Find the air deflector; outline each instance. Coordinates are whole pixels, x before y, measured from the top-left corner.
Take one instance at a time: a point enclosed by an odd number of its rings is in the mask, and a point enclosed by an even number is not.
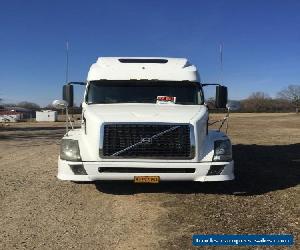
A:
[[[122,58],[118,60],[122,63],[158,63],[163,64],[168,62],[168,60],[166,59],[144,59],[140,58],[142,59],[126,58]]]

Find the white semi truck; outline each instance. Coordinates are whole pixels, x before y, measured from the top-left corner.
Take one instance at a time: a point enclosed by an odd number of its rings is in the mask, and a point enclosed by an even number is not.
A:
[[[225,181],[234,179],[234,163],[232,157],[232,147],[229,138],[219,130],[209,130],[209,118],[208,109],[204,101],[203,86],[210,85],[201,83],[199,74],[196,67],[183,58],[129,58],[101,57],[90,68],[86,82],[81,84],[86,85],[82,107],[82,121],[81,128],[69,130],[62,139],[58,167],[58,178],[62,180],[81,181],[112,180],[127,180],[137,182],[144,182],[157,183],[161,181]],[[77,83],[71,82],[63,87],[63,101],[56,101],[56,106],[73,107],[73,85]],[[217,84],[216,89],[216,108],[226,108],[227,98],[227,87]]]

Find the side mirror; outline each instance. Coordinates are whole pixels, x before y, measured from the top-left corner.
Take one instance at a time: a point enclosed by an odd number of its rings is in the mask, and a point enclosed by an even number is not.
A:
[[[215,104],[216,108],[226,108],[226,106],[228,99],[228,94],[227,87],[223,86],[218,86],[220,85],[216,86],[216,93]]]
[[[73,89],[73,85],[64,85],[63,88],[63,100],[67,102],[68,103],[68,107],[73,107],[74,100],[73,93],[74,93]]]
[[[66,101],[62,100],[54,100],[52,104],[52,106],[56,109],[63,109],[67,108],[68,104]]]

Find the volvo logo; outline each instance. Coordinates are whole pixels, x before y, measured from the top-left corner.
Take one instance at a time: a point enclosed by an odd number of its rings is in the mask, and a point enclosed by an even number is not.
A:
[[[142,138],[141,141],[141,143],[148,144],[152,143],[152,138]]]

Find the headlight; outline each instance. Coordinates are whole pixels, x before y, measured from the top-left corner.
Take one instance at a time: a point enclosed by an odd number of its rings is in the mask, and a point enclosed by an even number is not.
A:
[[[81,161],[80,151],[79,148],[78,141],[76,140],[67,139],[63,139],[61,143],[60,153],[60,157],[62,160],[75,161]]]
[[[226,139],[228,140],[218,140],[214,142],[214,154],[213,161],[228,161],[232,160],[232,146],[230,140]]]

